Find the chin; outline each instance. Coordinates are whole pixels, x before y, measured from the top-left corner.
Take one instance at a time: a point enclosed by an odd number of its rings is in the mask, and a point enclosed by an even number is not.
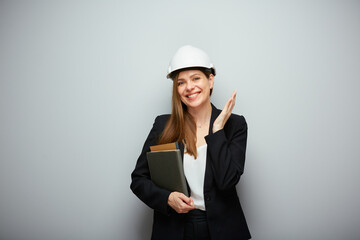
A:
[[[205,104],[203,103],[205,102],[187,103],[189,102],[185,103],[184,104],[189,108],[197,108]]]

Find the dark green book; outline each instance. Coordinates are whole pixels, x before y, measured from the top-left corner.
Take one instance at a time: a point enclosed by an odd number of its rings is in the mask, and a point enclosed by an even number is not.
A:
[[[147,158],[150,171],[151,179],[154,183],[160,187],[168,190],[172,192],[175,191],[184,193],[185,195],[189,197],[186,180],[185,178],[181,153],[179,149],[170,150],[151,152],[147,152]]]

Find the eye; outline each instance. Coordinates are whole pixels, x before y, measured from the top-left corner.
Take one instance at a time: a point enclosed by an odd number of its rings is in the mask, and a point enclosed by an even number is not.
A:
[[[200,78],[199,77],[195,77],[194,80],[195,81],[199,80]]]
[[[178,82],[178,84],[177,82],[178,86],[183,85],[185,83],[183,82]]]

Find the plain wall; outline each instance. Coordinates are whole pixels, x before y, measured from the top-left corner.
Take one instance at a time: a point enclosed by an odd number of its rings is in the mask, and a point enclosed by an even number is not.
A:
[[[150,238],[152,222],[152,210],[133,195],[129,187],[131,172],[156,115],[170,112],[171,81],[165,78],[168,64],[175,51],[182,45],[191,44],[205,50],[211,57],[217,69],[212,102],[221,109],[234,90],[238,91],[234,112],[246,116],[249,128],[248,146],[245,172],[238,186],[238,192],[254,240],[301,240],[306,239],[325,240],[360,240],[360,139],[360,1],[99,1],[10,1],[0,0],[0,240],[113,240],[118,239],[141,240]]]

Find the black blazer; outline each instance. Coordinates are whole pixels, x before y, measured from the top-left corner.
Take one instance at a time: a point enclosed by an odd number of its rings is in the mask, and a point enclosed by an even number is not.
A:
[[[213,123],[221,111],[217,109],[212,104],[212,111],[209,130],[209,135],[205,137],[207,145],[207,154],[204,184],[204,197],[208,223],[211,239],[218,240],[229,240],[250,239],[251,237],[239,200],[236,189],[236,185],[239,181],[244,169],[247,134],[247,125],[244,117],[238,115],[232,114],[225,125],[224,129],[220,130],[213,134],[212,129]],[[185,214],[177,214],[167,203],[170,192],[157,186],[151,181],[146,156],[146,152],[150,151],[149,147],[157,144],[159,136],[162,132],[170,115],[161,115],[156,118],[152,128],[145,142],[141,153],[137,161],[136,166],[131,175],[132,179],[131,188],[134,193],[146,204],[154,210],[153,228],[151,240],[183,240],[184,236],[184,230]],[[182,156],[184,153],[184,145],[179,143]]]

